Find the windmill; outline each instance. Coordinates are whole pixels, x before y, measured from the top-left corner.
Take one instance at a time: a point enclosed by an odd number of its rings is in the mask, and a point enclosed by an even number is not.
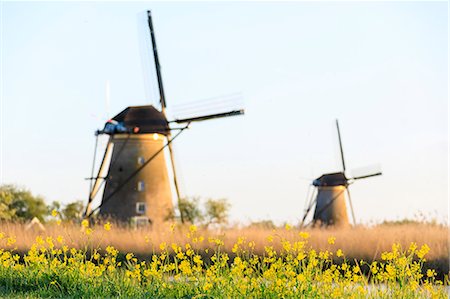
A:
[[[90,178],[91,184],[89,197],[84,216],[89,218],[98,210],[99,217],[109,217],[126,222],[162,224],[173,212],[171,185],[164,152],[168,147],[174,181],[174,188],[179,202],[180,195],[172,148],[172,143],[191,123],[195,122],[244,114],[242,108],[223,112],[168,121],[166,117],[166,102],[151,13],[147,11],[148,20],[159,91],[161,111],[151,105],[139,106],[129,106],[106,123],[103,129],[96,132],[97,140],[99,135],[105,134],[110,136],[96,177],[94,177],[95,153],[94,155],[93,170]],[[104,185],[104,190],[102,200],[99,206],[93,209],[93,200]],[[173,127],[172,124],[181,124],[181,127]],[[173,130],[177,133],[172,136]],[[180,216],[183,223],[183,215]]]
[[[355,223],[355,218],[349,189],[349,185],[358,180],[381,175],[382,171],[377,171],[347,178],[346,173],[346,167],[341,137],[338,120],[336,120],[336,126],[338,135],[340,152],[342,167],[342,171],[338,172],[324,174],[312,182],[312,186],[316,187],[310,195],[310,198],[302,220],[302,227],[307,216],[315,204],[315,208],[312,221],[313,225],[319,225],[326,226],[330,225],[343,226],[349,225],[345,197],[345,193],[347,193],[350,208],[352,215],[354,225]]]

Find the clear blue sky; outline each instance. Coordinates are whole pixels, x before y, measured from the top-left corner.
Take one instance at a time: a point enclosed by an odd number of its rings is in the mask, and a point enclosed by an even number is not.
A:
[[[295,222],[302,217],[309,180],[327,172],[339,170],[340,163],[334,119],[339,117],[348,169],[356,168],[377,163],[381,164],[383,176],[356,182],[351,188],[357,221],[364,222],[411,217],[420,212],[443,221],[448,213],[448,2],[335,2],[243,3],[79,2],[2,2],[1,182],[23,185],[50,201],[57,200],[64,202],[87,198],[88,184],[84,179],[90,174],[94,143],[94,131],[102,126],[106,118],[105,101],[105,81],[109,79],[111,87],[110,114],[115,115],[127,106],[157,102],[156,82],[151,58],[145,50],[146,35],[145,10],[152,9],[168,106],[235,92],[243,92],[246,116],[198,123],[177,139],[175,147],[183,194],[193,196],[227,198],[232,205],[231,217],[237,221],[268,219]]]

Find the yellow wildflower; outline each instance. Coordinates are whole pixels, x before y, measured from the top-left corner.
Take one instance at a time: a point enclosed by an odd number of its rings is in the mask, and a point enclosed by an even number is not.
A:
[[[81,223],[82,227],[87,228],[89,225],[89,221],[86,219],[84,219]]]
[[[206,282],[203,287],[203,290],[206,291],[210,290],[212,288],[212,284],[208,282]]]
[[[416,253],[419,258],[421,259],[425,258],[424,257],[430,250],[429,246],[427,244],[423,244],[425,245],[422,245],[421,249]]]
[[[111,226],[110,222],[106,222],[108,223],[104,224],[104,228],[106,231],[110,231],[111,227]]]
[[[11,236],[7,239],[7,246],[10,246],[16,243],[16,241],[15,237]]]
[[[189,228],[189,229],[191,233],[195,233],[197,231],[197,227],[195,225],[191,225]]]
[[[301,231],[303,232],[299,232],[299,236],[304,239],[308,239],[310,237],[309,233],[305,232]]]

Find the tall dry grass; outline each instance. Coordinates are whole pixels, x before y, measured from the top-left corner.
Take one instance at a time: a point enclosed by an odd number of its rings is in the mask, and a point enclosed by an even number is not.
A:
[[[348,257],[359,259],[371,260],[379,258],[381,252],[390,250],[393,243],[399,243],[406,249],[411,242],[415,242],[420,246],[426,243],[431,249],[427,260],[443,260],[448,261],[449,255],[449,231],[447,227],[438,225],[418,224],[408,224],[404,225],[383,225],[372,227],[359,227],[349,228],[309,229],[302,230],[310,234],[309,245],[316,250],[330,249],[327,239],[332,236],[337,238],[333,247],[342,249]],[[55,224],[47,224],[44,232],[36,229],[25,230],[24,224],[4,223],[0,225],[0,232],[17,237],[17,251],[27,251],[38,235],[57,237],[61,234],[69,245],[77,247],[94,246],[104,247],[111,245],[123,252],[132,252],[143,255],[157,251],[161,242],[189,243],[188,235],[189,227],[177,225],[171,230],[170,224],[154,229],[147,228],[133,229],[113,225],[111,231],[107,232],[100,226],[94,227],[93,233],[88,237],[82,233],[81,226],[65,224],[59,226]],[[232,228],[220,230],[199,228],[197,235],[206,237],[204,241],[198,245],[200,249],[213,246],[207,241],[209,237],[220,237],[224,242],[223,250],[230,251],[233,245],[239,237],[245,237],[247,242],[255,242],[255,250],[259,253],[263,252],[266,245],[268,236],[274,236],[274,247],[281,246],[276,240],[281,237],[290,240],[298,239],[299,230],[294,228],[287,230],[283,228],[273,229],[253,228]]]

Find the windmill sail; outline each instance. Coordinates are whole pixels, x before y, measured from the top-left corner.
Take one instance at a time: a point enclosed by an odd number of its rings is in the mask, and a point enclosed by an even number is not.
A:
[[[377,176],[382,175],[382,173],[380,165],[372,165],[364,167],[353,169],[351,171],[351,178],[352,180],[356,180]]]
[[[242,110],[235,110],[222,113],[213,114],[200,116],[184,119],[176,119],[170,122],[182,123],[186,123],[195,122],[213,119],[227,117],[233,116],[242,115],[244,114],[244,110],[240,109]]]
[[[164,111],[166,107],[166,103],[164,89],[162,79],[161,71],[161,67],[159,62],[159,58],[157,48],[153,25],[151,11],[149,10],[147,11],[148,19],[148,23],[150,32],[153,51],[153,54],[154,60],[157,76],[158,86],[160,94],[160,99],[161,109],[164,113]]]
[[[336,118],[336,124],[338,136],[339,141],[339,145],[340,149],[341,159],[343,170],[344,173],[346,171],[346,167],[345,162],[343,149],[341,137],[339,126],[338,120]]]

